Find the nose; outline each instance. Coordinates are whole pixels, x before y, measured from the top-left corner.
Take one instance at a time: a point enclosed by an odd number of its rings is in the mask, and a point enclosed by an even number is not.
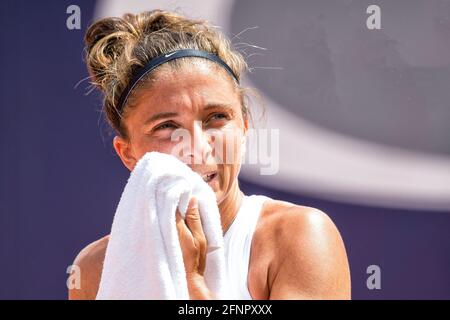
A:
[[[189,165],[198,164],[206,164],[211,156],[213,151],[212,148],[212,136],[206,131],[204,129],[201,121],[195,121],[192,127],[189,131],[190,139],[190,143],[187,147],[187,149],[184,153],[183,162]]]

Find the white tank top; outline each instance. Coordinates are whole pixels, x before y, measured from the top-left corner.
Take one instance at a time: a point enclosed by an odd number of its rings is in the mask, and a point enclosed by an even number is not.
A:
[[[248,274],[251,244],[255,228],[264,202],[270,198],[260,195],[252,195],[250,196],[244,196],[242,202],[241,206],[234,220],[224,235],[225,266],[229,284],[229,288],[232,299],[241,300],[252,300],[248,287]]]

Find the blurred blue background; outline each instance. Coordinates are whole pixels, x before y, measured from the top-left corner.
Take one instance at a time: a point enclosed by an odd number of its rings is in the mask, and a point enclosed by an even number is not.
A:
[[[213,13],[225,1],[210,1],[204,10],[232,36],[247,28],[257,26],[233,39],[234,43],[252,43],[268,49],[248,58],[254,68],[246,81],[263,93],[268,101],[268,126],[280,129],[281,142],[300,134],[304,140],[280,152],[280,175],[268,177],[258,175],[250,168],[244,168],[240,182],[246,194],[257,193],[321,209],[331,216],[342,234],[350,261],[353,299],[450,299],[450,105],[450,6],[448,1],[384,1],[376,1],[382,9],[382,30],[368,31],[365,25],[367,1],[254,1],[246,0],[227,4],[227,10]],[[78,1],[15,1],[0,1],[1,48],[0,99],[0,299],[67,299],[66,270],[83,246],[109,233],[114,213],[129,173],[113,150],[108,127],[100,115],[101,97],[96,91],[86,96],[88,81],[78,82],[88,76],[83,61],[83,38],[86,28],[96,17],[129,9],[134,13],[143,6],[148,9],[158,8],[158,2]],[[381,290],[369,290],[366,285],[367,267],[374,264],[381,267]],[[73,3],[81,8],[81,30],[67,30],[67,7]],[[183,9],[177,1],[171,1],[165,7],[193,13],[200,1],[185,1]],[[304,156],[304,150],[315,150],[315,139],[323,144],[312,162]],[[293,124],[285,126],[278,117],[270,118],[271,112],[277,116],[286,112]],[[311,128],[300,132],[288,130],[295,127]],[[290,164],[293,159],[299,165],[299,171]],[[329,157],[319,152],[330,152]],[[359,167],[352,162],[365,164]]]

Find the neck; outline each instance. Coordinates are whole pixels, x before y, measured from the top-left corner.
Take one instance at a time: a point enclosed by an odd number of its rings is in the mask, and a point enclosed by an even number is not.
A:
[[[235,185],[226,196],[219,204],[218,207],[219,209],[223,234],[225,234],[231,225],[235,218],[242,203],[244,195],[239,187],[238,182],[236,182]]]

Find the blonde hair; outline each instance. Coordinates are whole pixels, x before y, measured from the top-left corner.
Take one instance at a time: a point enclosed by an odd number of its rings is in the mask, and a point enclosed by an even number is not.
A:
[[[88,29],[85,36],[87,68],[92,79],[91,83],[102,91],[104,96],[103,105],[103,110],[108,121],[115,131],[123,137],[129,137],[122,118],[131,107],[133,93],[121,113],[118,110],[118,102],[121,94],[128,84],[136,70],[142,67],[150,60],[162,54],[181,49],[193,49],[202,50],[216,55],[226,63],[240,80],[243,73],[248,70],[248,66],[243,56],[237,51],[233,49],[229,40],[220,32],[206,21],[190,19],[174,12],[159,10],[154,10],[135,14],[126,14],[121,17],[111,17],[99,20],[91,25]],[[248,112],[246,92],[251,89],[238,86],[241,97],[243,116],[252,118]],[[139,88],[154,76],[151,71],[148,76],[140,81]],[[179,60],[185,60],[190,58],[183,58],[166,63],[174,67],[179,65]]]

